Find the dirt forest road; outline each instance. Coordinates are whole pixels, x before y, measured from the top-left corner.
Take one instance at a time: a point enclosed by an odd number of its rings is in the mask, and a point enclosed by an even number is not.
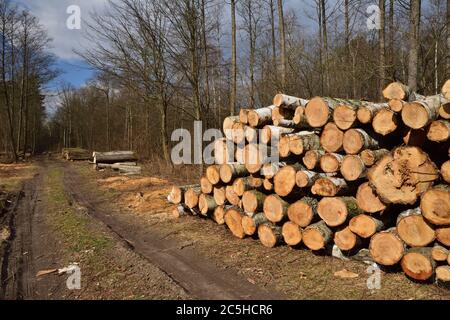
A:
[[[96,198],[95,192],[86,187],[86,180],[71,166],[57,161],[41,160],[36,163],[37,170],[33,178],[25,182],[21,192],[9,207],[6,214],[11,235],[2,260],[0,299],[33,299],[134,298],[177,299],[279,299],[283,295],[262,289],[229,270],[219,270],[214,264],[190,247],[181,245],[174,240],[164,239],[157,233],[152,233],[137,220],[132,220],[120,214],[120,210],[103,209],[99,204],[103,201]],[[68,290],[66,286],[67,275],[57,275],[56,269],[61,268],[72,262],[78,262],[82,275],[81,290]],[[45,274],[37,277],[39,271]]]

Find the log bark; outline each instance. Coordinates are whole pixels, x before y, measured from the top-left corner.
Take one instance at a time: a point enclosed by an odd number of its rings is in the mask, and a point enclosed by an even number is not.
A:
[[[371,256],[376,263],[386,266],[392,266],[398,263],[403,257],[405,253],[405,245],[398,235],[395,228],[391,228],[391,229],[377,233],[372,237],[370,242],[369,249]]]
[[[360,157],[364,164],[367,168],[371,167],[383,157],[389,153],[389,150],[385,149],[381,149],[375,150],[365,149],[367,150],[363,150],[360,154]]]
[[[249,216],[244,216],[242,219],[242,226],[245,234],[249,236],[251,236],[255,234],[259,226],[268,222],[267,218],[265,217],[263,213],[257,213],[251,217]]]
[[[225,183],[229,183],[236,178],[245,176],[249,174],[248,171],[243,164],[222,164],[219,169],[219,171],[220,179]]]
[[[395,99],[408,101],[410,94],[412,94],[412,90],[407,86],[399,82],[393,82],[388,85],[383,91],[383,95],[385,99],[390,100]]]
[[[213,197],[217,205],[220,206],[224,205],[226,201],[226,188],[223,186],[219,186],[221,187],[214,187],[213,190]]]
[[[427,246],[434,241],[436,237],[435,230],[424,219],[421,213],[420,207],[415,209],[410,209],[400,213],[397,219],[397,232],[400,238],[408,245],[412,247],[423,247]]]
[[[125,175],[140,175],[142,170],[140,166],[126,166],[122,165],[118,167],[118,169],[119,173]]]
[[[409,127],[413,129],[418,129],[423,128],[439,117],[439,110],[443,104],[447,103],[441,95],[436,95],[434,96],[429,96],[424,99],[412,102],[407,103],[403,108],[401,113],[403,122]]]
[[[137,157],[133,151],[112,151],[110,152],[94,152],[93,155],[93,162],[97,164],[98,163],[113,163],[129,161],[136,161]]]
[[[382,231],[385,227],[384,221],[368,215],[364,214],[360,214],[352,218],[349,223],[349,227],[352,232],[356,234],[362,238],[367,239],[371,237],[378,232]]]
[[[375,132],[381,135],[385,136],[390,134],[396,131],[399,126],[400,121],[398,115],[390,109],[381,109],[375,116],[372,121],[372,126]]]
[[[434,275],[435,271],[436,265],[435,261],[431,258],[431,248],[410,248],[403,258],[401,262],[401,266],[406,275],[413,279],[422,281],[430,279]]]
[[[214,199],[215,198],[210,195],[205,194],[201,194],[199,197],[198,204],[201,215],[208,216],[208,214],[212,213],[217,206],[217,204]]]
[[[303,131],[295,134],[286,135],[289,137],[289,149],[292,154],[297,155],[301,155],[305,152],[311,150],[315,150],[320,148],[320,138],[316,134],[312,132]],[[281,146],[281,140],[280,142],[280,148]]]
[[[290,246],[295,246],[299,245],[302,241],[302,233],[303,231],[301,227],[295,223],[291,221],[290,221],[283,223],[282,232],[284,242]]]
[[[210,165],[206,170],[206,176],[208,180],[209,180],[211,184],[216,185],[220,182],[220,166],[218,165]]]
[[[438,266],[435,270],[436,276],[436,280],[446,283],[450,282],[450,266],[448,265],[444,266]]]
[[[342,195],[348,192],[349,188],[345,180],[340,178],[331,177],[327,178],[321,178],[317,179],[311,189],[311,191],[313,194],[325,197],[333,197],[338,195]]]
[[[192,187],[194,188],[188,188],[186,192],[185,193],[184,201],[188,208],[192,209],[196,207],[197,207],[199,199],[200,192],[201,192],[200,188],[196,187]]]
[[[175,204],[179,204],[183,202],[184,200],[184,195],[186,191],[190,188],[199,188],[199,185],[188,185],[186,186],[173,186],[167,198],[170,203]]]
[[[318,200],[314,198],[310,197],[305,197],[292,204],[288,207],[287,215],[288,213],[289,220],[300,226],[304,228],[308,226],[312,223],[319,218],[317,211]]]
[[[249,111],[247,116],[249,125],[254,128],[261,127],[272,123],[272,110],[276,107],[274,106],[273,105],[265,108],[256,109],[252,110]]]
[[[248,177],[243,177],[235,180],[233,184],[233,190],[237,196],[242,197],[245,192],[252,189],[252,185],[250,183],[250,178]]]
[[[343,251],[349,251],[353,250],[357,248],[362,244],[361,240],[358,235],[357,235],[351,231],[349,227],[348,227],[336,232],[334,235],[334,242],[339,249]]]
[[[427,133],[427,137],[430,141],[439,142],[444,142],[448,140],[450,136],[450,121],[446,120],[437,120],[432,122],[429,128]]]
[[[449,160],[445,162],[444,163],[441,167],[441,174],[442,178],[445,182],[450,183],[450,160]]]
[[[359,156],[355,155],[348,155],[343,158],[340,168],[340,171],[345,180],[350,181],[355,181],[366,177],[366,168],[364,164],[364,163]]]
[[[272,248],[282,243],[282,235],[281,228],[278,226],[268,223],[266,223],[261,225],[258,228],[258,235],[261,242],[265,247]]]
[[[361,102],[352,100],[337,99],[331,98],[327,98],[315,97],[309,101],[305,109],[307,120],[311,127],[316,128],[322,127],[331,119],[331,115],[333,111],[337,106],[342,105],[347,105],[356,107],[361,105]]]
[[[368,176],[370,183],[382,201],[387,204],[393,203],[398,204],[414,204],[418,198],[429,188],[438,177],[438,172],[436,166],[429,158],[427,154],[417,147],[399,147],[393,151],[393,153],[385,156],[374,166],[368,172]]]
[[[333,239],[333,233],[329,227],[328,227],[324,221],[319,222],[309,226],[304,230],[303,235],[303,241],[306,246],[311,250],[316,251],[326,248],[328,244],[330,244]]]
[[[240,202],[240,198],[234,191],[234,190],[233,186],[229,185],[230,186],[226,186],[225,193],[226,191],[226,198],[227,200],[231,205],[238,206]]]
[[[291,96],[283,94],[278,94],[274,97],[273,101],[273,105],[277,107],[281,107],[295,110],[298,107],[306,107],[309,101],[304,99]]]
[[[375,213],[382,212],[388,207],[380,199],[367,181],[359,186],[356,194],[357,204],[361,209],[368,213]]]
[[[270,195],[265,199],[263,207],[263,211],[267,219],[273,223],[277,223],[283,221],[287,216],[289,205],[290,204],[277,195]]]
[[[251,191],[247,191],[243,194],[242,201],[243,208],[245,213],[252,213],[261,212],[264,206],[264,202],[267,196],[263,193],[256,190],[249,190]]]
[[[357,118],[360,123],[364,124],[368,124],[372,122],[376,114],[380,111],[384,109],[388,109],[390,105],[383,103],[379,104],[375,103],[369,103],[363,102],[361,106],[358,109],[357,114]]]
[[[346,131],[344,135],[343,146],[344,149],[347,154],[352,154],[354,155],[359,153],[365,149],[379,149],[379,142],[374,138],[367,132],[361,129],[351,129]]]
[[[291,128],[286,128],[274,126],[267,125],[261,130],[260,135],[260,139],[262,144],[267,144],[267,145],[271,144],[271,143],[273,139],[278,141],[280,140],[282,135],[285,134],[293,133],[295,129]]]
[[[363,213],[363,211],[357,205],[356,199],[353,197],[326,197],[319,201],[317,208],[317,211],[319,215],[326,224],[331,227],[337,227],[342,225],[348,220],[354,217]]]
[[[308,188],[312,187],[317,179],[321,178],[325,178],[334,176],[334,174],[324,173],[319,173],[311,171],[303,170],[301,170],[296,172],[295,180],[296,182],[297,187],[302,188]]]
[[[200,178],[200,182],[201,192],[205,194],[211,194],[213,191],[214,186],[213,185],[209,180],[207,177],[203,176]]]
[[[304,167],[300,164],[296,163],[298,164],[288,165],[280,169],[277,173],[274,178],[274,189],[275,193],[282,197],[287,196],[292,193],[296,186],[296,173],[301,170],[304,170]]]
[[[431,255],[433,259],[434,260],[440,262],[446,262],[449,255],[449,250],[446,248],[442,246],[438,245],[434,245],[432,249],[431,250]]]
[[[334,173],[338,172],[344,157],[343,155],[335,153],[328,153],[321,157],[320,162],[320,167],[324,173]]]
[[[432,188],[427,191],[422,195],[421,200],[420,206],[422,213],[426,220],[435,225],[440,226],[450,225],[450,187],[447,185],[439,185]]]
[[[306,152],[303,158],[303,162],[306,168],[310,170],[313,170],[319,167],[320,164],[320,160],[323,155],[325,155],[325,151],[323,150],[311,150]]]
[[[450,247],[450,227],[445,227],[441,228],[437,228],[436,231],[436,239],[442,244],[448,247]]]
[[[336,124],[332,123],[328,123],[324,128],[321,135],[320,140],[321,145],[324,150],[330,153],[335,153],[339,152],[343,150],[344,132],[339,129]]]
[[[229,209],[228,209],[225,214],[225,222],[227,226],[235,237],[242,239],[245,237],[245,233],[243,228],[242,225],[242,220],[244,216],[244,213],[238,208],[234,207]]]

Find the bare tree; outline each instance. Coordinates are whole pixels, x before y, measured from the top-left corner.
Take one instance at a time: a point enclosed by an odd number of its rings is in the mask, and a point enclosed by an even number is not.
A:
[[[385,44],[385,0],[379,0],[380,18],[379,41],[379,71],[380,69],[379,76],[379,95],[382,100],[383,97],[382,92],[385,86],[385,80],[386,78],[385,73],[386,67]]]
[[[286,58],[286,42],[284,14],[283,7],[283,0],[278,0],[278,8],[279,22],[280,44],[280,53],[281,75],[281,86],[282,90],[286,89],[286,72],[287,67]]]
[[[237,63],[236,32],[236,0],[230,0],[231,10],[231,33],[232,42],[231,51],[232,49],[231,56],[231,83],[230,104],[230,115],[234,115],[236,106],[237,84]]]
[[[420,34],[419,30],[420,28],[420,20],[421,0],[410,0],[410,22],[409,41],[410,45],[409,52],[408,75],[408,86],[413,90],[417,90],[418,66],[418,62]]]

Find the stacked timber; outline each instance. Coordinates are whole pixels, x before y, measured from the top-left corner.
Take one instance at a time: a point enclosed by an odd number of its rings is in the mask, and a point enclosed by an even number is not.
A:
[[[309,100],[281,94],[276,95],[271,106],[254,110],[242,109],[239,116],[226,118],[223,127],[225,138],[218,140],[215,145],[216,164],[208,167],[198,186],[173,187],[167,200],[176,205],[177,216],[188,214],[201,215],[227,227],[236,238],[252,237],[259,240],[266,248],[283,244],[331,254],[335,256],[362,257],[385,267],[399,266],[408,277],[415,280],[448,282],[450,278],[450,158],[450,79],[444,86],[441,94],[433,96],[421,96],[399,82],[390,84],[383,92],[386,101],[381,103],[323,97],[315,97]]]
[[[136,164],[137,156],[133,151],[111,151],[109,152],[93,152],[92,156],[94,165],[97,170],[109,169],[117,171],[123,175],[141,175],[141,167]]]
[[[62,151],[62,157],[64,160],[75,161],[80,161],[89,160],[93,159],[91,154],[88,150],[80,148],[63,148]]]

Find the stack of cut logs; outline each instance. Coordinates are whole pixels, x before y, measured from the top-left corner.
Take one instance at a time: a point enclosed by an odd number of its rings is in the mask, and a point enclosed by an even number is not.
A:
[[[73,161],[77,161],[90,160],[91,158],[91,154],[88,150],[79,148],[63,148],[62,151],[62,158],[66,160]]]
[[[93,152],[92,156],[94,165],[97,170],[110,169],[117,171],[123,175],[137,175],[141,174],[141,167],[136,164],[137,156],[133,151],[111,151],[109,152]]]
[[[239,116],[227,117],[223,126],[225,138],[215,141],[215,165],[209,166],[199,185],[172,188],[167,200],[175,205],[174,212],[177,216],[190,214],[212,218],[217,224],[226,225],[233,235],[239,238],[249,236],[258,237],[263,246],[272,247],[284,243],[293,247],[304,246],[314,251],[335,252],[348,257],[365,256],[371,261],[383,266],[399,265],[411,279],[426,281],[437,280],[448,284],[450,280],[450,160],[450,79],[444,86],[441,94],[427,97],[417,94],[401,83],[391,83],[382,93],[388,102],[380,103],[319,97],[307,100],[282,94],[276,95],[271,106],[253,110],[241,109]]]

